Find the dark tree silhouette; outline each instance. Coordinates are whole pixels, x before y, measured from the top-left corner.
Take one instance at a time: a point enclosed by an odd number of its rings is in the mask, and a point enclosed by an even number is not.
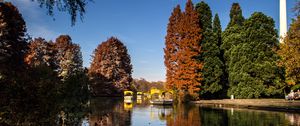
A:
[[[23,58],[27,48],[26,47],[27,45],[25,37],[26,30],[26,26],[24,21],[22,17],[17,8],[10,3],[6,2],[5,3],[1,2],[0,3],[0,73],[7,72],[9,72],[13,69],[19,68],[23,63]]]
[[[49,15],[52,16],[54,15],[54,10],[55,6],[59,11],[66,12],[68,12],[70,14],[71,18],[71,24],[74,25],[76,21],[77,17],[78,13],[79,14],[81,19],[82,19],[85,12],[85,8],[88,2],[87,1],[89,0],[31,0],[38,3],[39,3],[40,7],[45,7],[47,10]],[[88,1],[93,1],[91,0],[90,0]]]

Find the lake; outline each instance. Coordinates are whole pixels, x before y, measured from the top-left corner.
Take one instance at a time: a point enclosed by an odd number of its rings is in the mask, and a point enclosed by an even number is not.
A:
[[[298,113],[279,112],[256,110],[247,109],[231,108],[225,108],[220,106],[216,106],[210,107],[190,104],[188,105],[164,106],[150,105],[147,100],[141,101],[135,101],[131,104],[125,104],[122,98],[95,98],[90,101],[90,107],[88,116],[83,119],[81,125],[86,126],[154,126],[220,126],[227,126],[225,125],[234,126],[279,126],[296,125],[300,125],[300,114]]]

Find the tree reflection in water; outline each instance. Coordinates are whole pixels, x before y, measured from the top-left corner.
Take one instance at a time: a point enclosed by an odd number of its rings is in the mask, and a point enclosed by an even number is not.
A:
[[[170,126],[194,125],[209,126],[218,126],[220,125],[225,126],[229,125],[230,126],[245,126],[249,125],[253,126],[280,125],[300,125],[300,114],[295,113],[277,112],[266,111],[245,109],[229,108],[208,107],[189,105],[179,105],[174,108],[174,115],[167,118],[167,125]]]
[[[96,98],[91,100],[90,108],[91,110],[89,117],[89,125],[92,126],[113,126],[117,125],[122,126],[127,126],[131,125],[131,116],[132,110],[130,109],[126,109],[124,108],[123,99],[121,98]]]
[[[57,102],[53,103],[51,99],[46,103],[40,104],[35,104],[36,107],[27,107],[30,106],[26,104],[17,107],[22,107],[24,108],[14,109],[19,111],[16,113],[5,113],[5,108],[1,106],[0,121],[0,126],[13,125],[41,125],[76,126],[80,125],[95,126],[128,126],[132,125],[136,126],[143,125],[156,125],[179,126],[191,126],[189,125],[198,126],[220,126],[218,125],[227,126],[225,125],[234,126],[240,126],[253,125],[257,126],[274,125],[300,125],[300,114],[298,113],[277,112],[256,110],[247,109],[227,108],[216,106],[203,106],[187,104],[187,105],[182,104],[171,106],[156,106],[150,105],[144,100],[138,104],[124,104],[123,98],[94,98],[88,101],[77,97],[70,97],[66,98],[63,98]]]
[[[43,100],[43,102],[35,102],[31,104],[26,104],[20,105],[18,102],[18,106],[15,106],[14,110],[18,110],[18,111],[10,113],[9,112],[5,107],[1,107],[0,118],[0,125],[3,126],[16,126],[20,125],[25,126],[51,125],[67,126],[71,125],[74,126],[79,125],[82,123],[82,119],[87,116],[88,108],[86,102],[81,102],[86,100],[84,100],[77,97],[68,97],[70,98],[57,100],[61,102],[53,102],[53,100]],[[32,100],[35,101],[37,100]]]
[[[259,110],[241,109],[215,108],[213,108],[215,109],[203,107],[199,109],[200,113],[204,115],[205,113],[205,116],[201,116],[201,119],[202,125],[223,125],[238,126],[253,125],[257,126],[276,125],[290,125],[291,123],[288,118],[285,118],[285,113],[283,112],[279,112],[263,111]],[[298,115],[296,114],[291,114],[294,115]]]
[[[173,116],[169,116],[169,118],[167,118],[167,125],[170,126],[187,126],[191,125],[198,126],[200,125],[200,114],[198,108],[193,105],[188,105],[180,104],[176,106],[174,106],[173,114],[174,114]]]

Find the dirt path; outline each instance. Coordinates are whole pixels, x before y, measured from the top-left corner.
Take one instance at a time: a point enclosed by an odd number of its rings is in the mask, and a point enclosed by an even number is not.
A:
[[[242,108],[259,109],[265,110],[280,111],[284,111],[299,112],[300,114],[300,101],[290,101],[282,99],[232,99],[234,100],[228,99],[225,99],[221,100],[207,100],[193,101],[192,103],[199,105],[209,105],[226,106]]]

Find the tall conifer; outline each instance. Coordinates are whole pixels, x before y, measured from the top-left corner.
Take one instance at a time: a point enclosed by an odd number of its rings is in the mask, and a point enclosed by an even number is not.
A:
[[[229,77],[230,87],[228,91],[228,95],[234,95],[238,98],[251,98],[266,97],[282,95],[284,86],[282,82],[282,77],[280,73],[280,68],[276,64],[276,60],[279,58],[273,50],[273,48],[278,48],[277,31],[275,28],[275,23],[273,19],[259,12],[256,12],[251,15],[251,17],[244,22],[243,30],[240,34],[241,38],[244,40],[238,44],[230,49],[230,60],[228,64]]]
[[[203,37],[200,43],[202,47],[203,51],[203,52],[200,57],[200,61],[201,59],[204,63],[204,66],[202,71],[203,75],[203,83],[201,92],[202,96],[200,97],[205,98],[211,98],[220,97],[220,92],[223,86],[222,85],[222,81],[221,81],[223,73],[223,63],[220,59],[220,52],[219,41],[217,35],[217,33],[214,33],[212,23],[212,14],[209,5],[202,1],[196,5],[196,9],[199,15],[199,24],[202,29],[202,35]]]
[[[179,37],[179,27],[180,19],[182,14],[179,5],[177,5],[174,9],[169,19],[169,22],[167,30],[167,34],[165,38],[165,44],[164,53],[165,53],[164,57],[165,61],[164,61],[166,68],[166,87],[169,89],[176,89],[176,81],[177,83],[175,76],[178,65],[177,64],[177,54],[180,35]]]
[[[185,11],[183,14],[182,19],[180,22],[180,29],[179,33],[180,35],[180,39],[179,46],[177,54],[178,54],[178,70],[176,76],[177,79],[180,96],[192,96],[193,99],[196,99],[198,97],[197,93],[199,92],[201,84],[202,79],[203,80],[202,76],[201,71],[203,67],[203,62],[201,62],[198,58],[198,57],[202,52],[201,45],[198,43],[200,42],[202,37],[201,34],[201,29],[199,25],[199,17],[198,13],[194,10],[193,4],[191,0],[188,0],[186,4]],[[185,100],[189,100],[187,99],[182,99]]]
[[[242,12],[241,8],[238,3],[233,3],[230,12],[230,21],[225,30],[222,34],[221,39],[222,37],[221,47],[221,51],[223,55],[223,62],[225,67],[225,71],[224,74],[225,78],[223,82],[228,88],[229,84],[229,74],[230,74],[228,70],[230,60],[231,60],[230,56],[229,56],[231,51],[231,47],[240,43],[244,40],[243,39],[241,36],[241,32],[244,21],[245,20],[242,14]]]

